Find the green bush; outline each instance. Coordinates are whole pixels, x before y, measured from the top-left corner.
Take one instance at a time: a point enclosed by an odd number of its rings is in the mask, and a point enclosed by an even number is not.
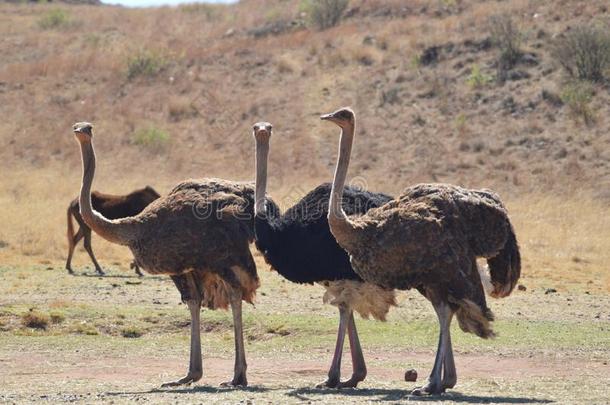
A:
[[[136,144],[155,149],[160,149],[164,147],[169,143],[170,139],[169,133],[161,129],[157,128],[153,126],[148,126],[150,127],[144,129],[140,129],[134,132],[134,141]]]
[[[140,50],[127,58],[127,78],[130,80],[140,76],[153,77],[159,73],[166,67],[168,63],[165,57],[154,51],[148,50]]]
[[[493,77],[489,75],[485,74],[480,71],[480,67],[477,65],[473,65],[471,72],[466,81],[469,86],[473,88],[480,88],[485,86],[493,81]]]
[[[569,75],[577,79],[595,82],[601,82],[605,80],[604,76],[610,68],[610,31],[608,27],[589,25],[582,25],[574,28],[567,33],[563,38],[559,38],[555,44],[552,52],[556,60],[562,65]]]
[[[38,26],[43,29],[50,29],[66,27],[72,24],[72,21],[69,13],[61,9],[53,9],[48,11],[45,15],[38,20]]]
[[[573,82],[564,87],[561,93],[561,99],[569,108],[573,116],[577,119],[582,118],[583,122],[588,126],[593,124],[595,121],[595,114],[590,104],[594,95],[593,87],[588,82]]]
[[[309,0],[301,4],[301,9],[307,12],[309,16],[310,24],[322,30],[332,27],[338,24],[344,12],[347,8],[350,0]]]

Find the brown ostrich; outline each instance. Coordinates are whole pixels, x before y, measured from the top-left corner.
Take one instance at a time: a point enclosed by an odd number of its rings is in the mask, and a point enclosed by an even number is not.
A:
[[[144,188],[136,190],[126,195],[115,195],[105,194],[95,191],[91,192],[91,197],[93,209],[108,219],[115,219],[137,215],[147,206],[153,201],[161,196],[149,185]],[[66,268],[70,274],[74,274],[71,266],[71,262],[75,247],[81,239],[84,239],[84,246],[90,257],[95,267],[96,272],[100,275],[105,275],[93,252],[91,244],[91,230],[83,220],[80,214],[78,197],[71,201],[67,211],[67,231],[69,251],[66,264]],[[130,266],[139,276],[143,276],[134,260]],[[78,223],[79,229],[75,234],[73,225],[72,218]]]
[[[80,145],[83,165],[83,174],[79,200],[81,216],[87,225],[105,240],[130,247],[138,265],[147,272],[153,274],[167,274],[172,278],[191,314],[191,340],[189,369],[186,377],[162,385],[171,386],[187,384],[197,381],[202,377],[202,364],[200,334],[200,311],[202,304],[212,309],[232,307],[235,337],[235,366],[233,379],[224,385],[247,386],[245,354],[242,327],[242,300],[251,303],[259,284],[255,263],[249,249],[249,243],[253,238],[252,210],[254,189],[252,184],[238,183],[215,179],[191,180],[180,183],[167,195],[156,200],[136,216],[112,220],[107,219],[91,208],[91,189],[95,168],[95,157],[92,141],[92,125],[88,123],[78,123],[73,126],[74,133]]]
[[[520,275],[520,255],[515,235],[506,211],[498,196],[488,190],[471,190],[445,184],[422,184],[407,188],[399,197],[358,217],[348,217],[341,206],[342,196],[355,131],[355,115],[351,109],[343,108],[320,118],[336,123],[341,129],[339,155],[333,182],[328,218],[331,231],[340,245],[348,252],[353,268],[364,280],[386,288],[405,289],[415,288],[432,303],[440,323],[440,338],[435,362],[427,385],[412,391],[415,395],[441,393],[455,385],[457,379],[450,338],[450,323],[455,313],[462,330],[487,339],[494,336],[490,323],[494,318],[486,303],[485,295],[476,261],[478,256],[487,259],[493,290],[490,294],[494,297],[505,297],[511,293]]]

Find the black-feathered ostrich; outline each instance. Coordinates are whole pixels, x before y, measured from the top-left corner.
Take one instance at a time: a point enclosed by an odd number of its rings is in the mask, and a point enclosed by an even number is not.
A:
[[[319,385],[329,387],[354,387],[366,377],[366,367],[359,341],[353,314],[354,309],[364,317],[371,315],[377,319],[383,320],[391,306],[396,304],[393,290],[385,289],[363,281],[351,268],[347,254],[337,243],[330,232],[327,217],[331,185],[327,183],[318,186],[282,215],[275,204],[265,198],[267,175],[267,164],[272,127],[270,123],[262,122],[254,125],[254,135],[256,142],[255,234],[257,247],[263,254],[266,260],[280,275],[295,283],[321,283],[326,289],[325,300],[339,308],[340,318],[336,347],[327,380]],[[343,206],[351,215],[360,215],[391,200],[390,196],[345,187],[343,195]],[[342,352],[346,328],[349,340],[353,367],[353,376],[345,382],[339,381]]]
[[[413,391],[414,394],[438,394],[454,386],[457,380],[450,338],[450,322],[455,313],[462,330],[486,338],[495,336],[490,326],[493,316],[486,303],[485,295],[476,261],[477,257],[487,258],[493,288],[492,297],[505,297],[511,293],[520,275],[520,253],[514,232],[505,208],[496,194],[486,190],[471,190],[444,184],[422,184],[407,188],[399,197],[360,216],[349,216],[342,207],[343,187],[347,173],[355,128],[355,115],[351,109],[343,108],[320,118],[336,123],[341,129],[339,155],[333,182],[328,217],[330,228],[337,241],[349,254],[353,268],[363,279],[387,288],[406,289],[415,288],[432,302],[440,323],[439,347],[428,384]]]
[[[187,304],[191,314],[191,345],[189,370],[185,377],[163,386],[189,384],[202,378],[202,364],[200,334],[200,311],[202,304],[211,309],[232,307],[235,337],[235,366],[233,379],[227,385],[247,385],[245,356],[242,327],[242,300],[251,303],[259,283],[255,264],[249,249],[249,242],[253,240],[253,185],[215,179],[191,180],[180,183],[167,195],[156,200],[136,216],[113,220],[109,220],[92,209],[90,192],[95,170],[95,157],[92,141],[92,125],[88,123],[77,123],[73,129],[81,148],[83,167],[83,177],[79,199],[80,213],[86,224],[95,232],[110,242],[129,246],[139,266],[150,274],[168,274],[179,290],[183,301]]]

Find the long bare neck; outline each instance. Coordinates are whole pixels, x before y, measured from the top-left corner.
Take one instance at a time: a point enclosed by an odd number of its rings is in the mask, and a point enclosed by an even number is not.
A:
[[[126,220],[111,221],[102,216],[101,214],[93,210],[91,200],[91,187],[95,171],[95,164],[96,162],[94,150],[91,142],[80,142],[83,167],[83,175],[80,193],[79,197],[80,213],[87,225],[94,231],[102,237],[107,240],[114,243],[126,245],[129,243],[129,227]]]
[[[354,135],[354,126],[346,128],[342,128],[337,166],[336,167],[330,197],[328,218],[330,222],[349,222],[346,215],[342,208],[342,199],[349,163],[352,147]]]
[[[265,206],[265,199],[267,180],[267,168],[269,149],[269,140],[260,140],[256,139],[256,159],[255,196],[255,214],[258,216],[264,216],[266,211]]]

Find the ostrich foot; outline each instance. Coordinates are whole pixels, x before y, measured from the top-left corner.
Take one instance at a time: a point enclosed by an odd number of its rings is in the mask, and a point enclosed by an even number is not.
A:
[[[74,275],[75,274],[73,270],[71,269],[73,268],[66,267],[66,269],[70,275]]]
[[[97,274],[101,276],[104,276],[105,274],[105,273],[101,268],[97,268],[96,271]]]
[[[219,385],[222,387],[247,387],[248,385],[247,379],[245,375],[241,375],[239,376],[235,376],[232,381],[230,381],[224,382]]]
[[[323,388],[337,388],[340,383],[339,377],[330,377],[326,380],[316,385],[316,388],[320,389]]]
[[[336,387],[337,388],[339,389],[344,388],[356,388],[358,383],[364,380],[365,376],[358,375],[354,374],[349,380],[343,382],[339,382]]]
[[[441,387],[440,385],[429,382],[429,383],[424,386],[414,389],[411,393],[411,395],[420,396],[431,395],[435,395],[443,393],[445,391],[445,387]]]
[[[131,262],[130,265],[130,269],[135,270],[136,274],[140,277],[142,277],[144,276],[142,272],[140,271],[139,267],[135,262]]]
[[[193,372],[189,371],[189,373],[184,377],[176,381],[164,383],[160,386],[163,388],[167,387],[171,387],[183,385],[189,385],[201,379],[202,375],[202,372]]]

